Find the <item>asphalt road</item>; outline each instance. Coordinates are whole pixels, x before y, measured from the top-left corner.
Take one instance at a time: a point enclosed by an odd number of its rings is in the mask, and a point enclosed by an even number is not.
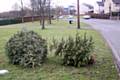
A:
[[[85,22],[89,24],[95,29],[101,33],[106,40],[110,46],[113,52],[113,57],[114,55],[115,62],[120,73],[120,21],[116,20],[106,20],[94,19],[90,19],[88,20],[82,20],[80,21]]]

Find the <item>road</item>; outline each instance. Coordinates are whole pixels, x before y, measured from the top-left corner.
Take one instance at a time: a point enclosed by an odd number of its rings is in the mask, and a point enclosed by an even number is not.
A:
[[[117,21],[113,20],[105,20],[95,19],[91,19],[89,20],[81,20],[81,21],[89,24],[95,29],[101,33],[106,40],[110,46],[113,52],[113,57],[114,55],[115,62],[120,73],[120,21],[116,20]]]

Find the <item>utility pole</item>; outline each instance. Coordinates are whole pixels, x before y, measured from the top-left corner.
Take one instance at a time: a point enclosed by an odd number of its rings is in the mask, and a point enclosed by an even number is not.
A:
[[[23,5],[23,1],[21,0],[21,9],[22,13],[21,11],[22,19],[22,24],[24,21],[24,14]]]
[[[77,0],[77,28],[80,29],[80,6],[79,8],[80,4],[79,6],[79,0]]]
[[[109,15],[111,17],[109,17],[111,21],[112,17],[112,13],[111,9],[111,5],[110,3],[109,10]]]

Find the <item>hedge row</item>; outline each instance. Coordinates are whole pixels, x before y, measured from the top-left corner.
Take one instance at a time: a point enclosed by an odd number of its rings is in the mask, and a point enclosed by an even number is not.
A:
[[[109,13],[107,14],[90,14],[91,16],[91,18],[104,19],[109,19],[110,18],[110,14]],[[117,17],[119,15],[120,17],[120,11],[119,13],[117,12],[112,12],[111,15],[113,17]]]
[[[109,19],[109,14],[91,14],[91,18],[104,19]]]
[[[23,21],[20,19],[3,19],[5,20],[0,20],[0,27],[1,25],[5,25],[14,24],[21,23]]]

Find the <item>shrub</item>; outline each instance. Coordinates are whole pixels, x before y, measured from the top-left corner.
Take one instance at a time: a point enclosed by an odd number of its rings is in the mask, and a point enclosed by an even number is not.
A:
[[[63,61],[63,64],[66,65],[74,66],[76,67],[89,65],[94,63],[95,61],[94,56],[91,54],[94,48],[94,43],[92,37],[90,37],[88,38],[85,33],[84,36],[85,37],[82,37],[78,34],[77,33],[75,38],[71,37],[70,37],[67,39],[66,40],[62,39],[61,42],[60,42],[56,45],[58,46],[53,48],[55,49],[56,47],[55,55],[58,56],[62,57]]]
[[[109,14],[90,14],[91,18],[104,19],[109,19]]]
[[[46,41],[43,39],[36,33],[32,31],[21,31],[19,32],[10,38],[6,45],[6,52],[10,62],[11,63],[15,65],[20,65],[20,66],[33,68],[37,66],[40,66],[44,61],[47,55],[47,48]]]
[[[51,43],[50,41],[51,44],[49,46],[49,50],[52,51],[52,50],[57,48],[58,43],[56,39],[54,38],[53,38]]]
[[[3,25],[15,24],[20,23],[23,21],[19,19],[2,19],[4,20],[0,20],[0,26]]]

